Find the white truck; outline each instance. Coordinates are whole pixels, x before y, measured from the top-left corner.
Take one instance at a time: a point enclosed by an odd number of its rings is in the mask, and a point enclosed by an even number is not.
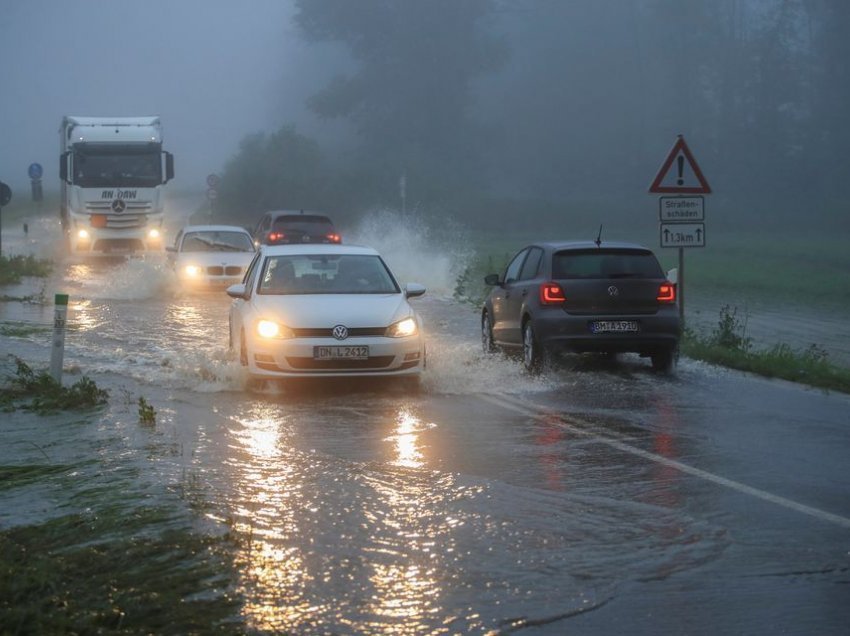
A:
[[[164,184],[174,177],[173,155],[162,150],[162,132],[159,117],[88,117],[64,116],[60,132],[60,170],[61,190],[60,215],[63,229],[71,254],[124,254],[162,249],[162,226],[164,218]]]

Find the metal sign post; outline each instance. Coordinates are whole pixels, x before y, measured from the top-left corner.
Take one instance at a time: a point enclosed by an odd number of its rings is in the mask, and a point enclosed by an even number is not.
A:
[[[221,181],[220,175],[212,173],[207,176],[206,181],[208,188],[206,194],[209,204],[209,214],[210,220],[213,218],[215,210],[215,202],[218,197],[218,187]]]
[[[41,202],[43,198],[41,179],[43,175],[43,167],[38,163],[32,163],[28,168],[28,175],[31,181],[32,198],[33,202]]]

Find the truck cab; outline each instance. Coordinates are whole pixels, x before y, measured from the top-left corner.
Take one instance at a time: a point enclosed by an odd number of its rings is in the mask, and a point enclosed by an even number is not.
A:
[[[61,191],[60,215],[64,234],[71,254],[121,254],[162,250],[162,227],[165,210],[163,186],[174,177],[173,155],[162,150],[162,132],[159,117],[107,118],[65,116],[60,132],[60,169]]]

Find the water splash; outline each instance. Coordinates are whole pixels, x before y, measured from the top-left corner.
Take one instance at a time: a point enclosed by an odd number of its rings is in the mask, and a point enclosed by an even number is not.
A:
[[[179,292],[179,284],[172,270],[161,258],[131,259],[119,264],[82,263],[73,265],[68,269],[66,282],[78,287],[84,297],[94,299],[127,300],[141,300],[176,296]]]
[[[379,251],[402,285],[407,282],[417,282],[426,285],[429,295],[451,298],[458,276],[474,256],[468,238],[468,229],[455,222],[441,220],[439,226],[431,224],[416,212],[405,214],[388,209],[374,211],[366,215],[354,230],[343,237],[345,242],[370,246]]]
[[[485,355],[477,342],[451,342],[439,340],[431,340],[428,345],[428,367],[422,375],[422,386],[428,393],[447,394],[467,394],[482,393],[515,394],[546,391],[555,388],[556,382],[545,375],[533,376],[524,371],[519,360],[501,354]]]

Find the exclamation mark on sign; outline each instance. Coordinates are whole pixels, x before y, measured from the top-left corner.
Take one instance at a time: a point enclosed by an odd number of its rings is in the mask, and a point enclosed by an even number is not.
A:
[[[683,174],[684,158],[681,154],[677,158],[678,170],[678,174],[677,185],[682,186],[684,183]]]

